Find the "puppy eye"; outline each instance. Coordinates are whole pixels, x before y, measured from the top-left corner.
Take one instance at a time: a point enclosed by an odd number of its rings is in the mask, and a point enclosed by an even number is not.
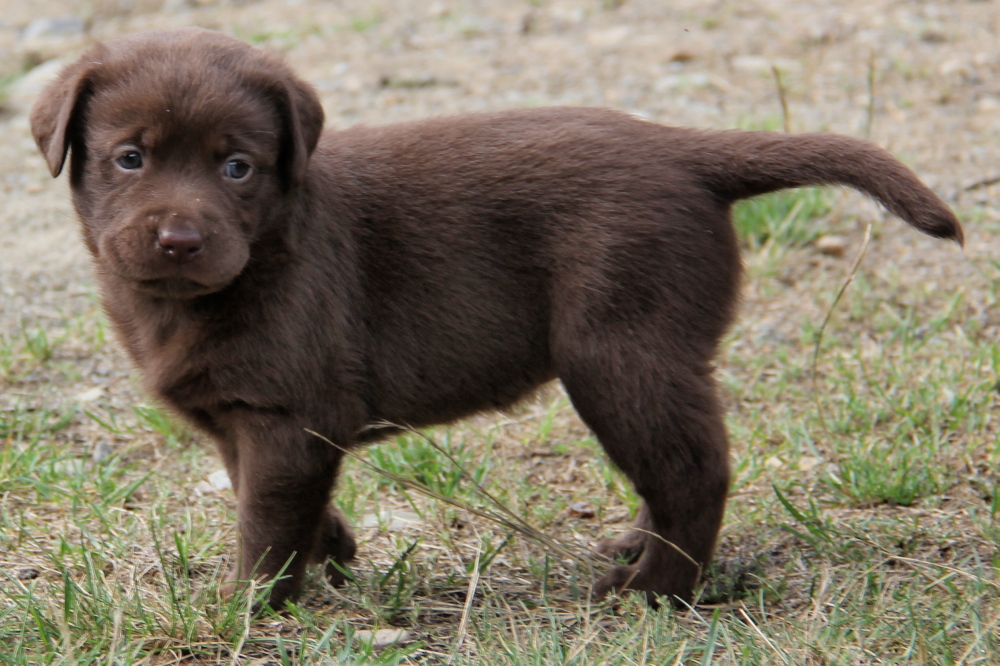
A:
[[[231,160],[227,162],[225,172],[227,177],[236,180],[240,180],[244,179],[249,175],[251,168],[247,162],[240,160]]]
[[[141,154],[136,151],[129,151],[117,158],[117,164],[122,168],[128,170],[133,170],[141,168],[143,164],[143,159]]]

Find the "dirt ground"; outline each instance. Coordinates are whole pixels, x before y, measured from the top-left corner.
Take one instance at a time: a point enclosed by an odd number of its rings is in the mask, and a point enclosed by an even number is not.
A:
[[[88,258],[78,236],[65,178],[51,179],[29,133],[27,114],[38,88],[89,43],[140,30],[194,25],[221,30],[282,52],[303,78],[317,86],[331,129],[477,110],[552,105],[588,105],[620,108],[657,122],[711,128],[762,128],[836,132],[870,138],[904,160],[957,210],[967,228],[965,251],[919,235],[895,220],[887,221],[863,260],[870,279],[890,285],[920,284],[919,293],[946,300],[952,291],[979,280],[984,266],[1000,261],[1000,26],[1000,1],[837,0],[824,4],[781,0],[423,0],[92,0],[0,0],[0,335],[17,336],[26,321],[57,327],[97,308]],[[789,253],[774,280],[747,280],[738,345],[749,349],[793,337],[806,316],[819,323],[825,313],[799,292],[821,282],[830,291],[846,275],[865,223],[883,216],[860,196],[850,195],[838,203],[849,250],[843,257],[828,257],[809,247]],[[28,377],[0,396],[0,409],[16,401],[43,404],[99,390],[111,403],[126,404],[138,395],[125,358],[113,348],[89,356],[85,369],[58,386]],[[985,328],[1000,334],[1000,317],[985,294],[969,293],[966,302]],[[83,447],[91,447],[90,430],[83,426],[73,431]]]

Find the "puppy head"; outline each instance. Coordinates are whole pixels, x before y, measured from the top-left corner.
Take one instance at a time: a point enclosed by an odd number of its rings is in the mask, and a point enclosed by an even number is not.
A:
[[[148,32],[97,45],[86,53],[42,93],[31,113],[32,131],[54,177],[60,173],[67,153],[71,153],[70,180],[74,202],[84,228],[84,237],[102,272],[124,280],[136,289],[161,297],[187,298],[218,291],[234,280],[248,263],[254,241],[280,222],[282,206],[289,192],[301,183],[322,127],[323,113],[315,93],[278,59],[233,38],[203,29]]]

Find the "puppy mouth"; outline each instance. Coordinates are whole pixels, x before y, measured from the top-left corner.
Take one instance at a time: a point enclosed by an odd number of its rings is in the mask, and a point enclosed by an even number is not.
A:
[[[216,292],[223,288],[223,286],[207,285],[185,278],[163,278],[138,280],[134,283],[138,291],[154,296],[175,299],[188,299]]]

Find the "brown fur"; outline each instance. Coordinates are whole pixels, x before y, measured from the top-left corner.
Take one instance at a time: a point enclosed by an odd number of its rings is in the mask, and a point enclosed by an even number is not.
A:
[[[700,131],[660,126],[608,110],[565,108],[508,111],[322,133],[323,112],[313,91],[276,58],[217,33],[192,29],[142,34],[95,46],[44,92],[32,113],[32,131],[55,176],[69,151],[71,191],[97,271],[105,309],[151,392],[215,439],[236,490],[241,534],[240,576],[273,576],[293,557],[270,599],[278,605],[299,588],[307,561],[346,563],[355,553],[351,532],[329,501],[342,452],[305,432],[308,427],[346,448],[389,433],[365,428],[380,421],[423,427],[510,405],[544,382],[560,378],[576,409],[645,501],[637,530],[601,546],[605,553],[631,558],[596,583],[597,593],[627,588],[689,600],[699,568],[709,560],[723,514],[729,480],[726,437],[710,364],[736,308],[741,263],[729,213],[733,201],[786,187],[840,182],[868,193],[925,234],[962,241],[961,228],[949,209],[906,168],[877,146],[835,135]]]

